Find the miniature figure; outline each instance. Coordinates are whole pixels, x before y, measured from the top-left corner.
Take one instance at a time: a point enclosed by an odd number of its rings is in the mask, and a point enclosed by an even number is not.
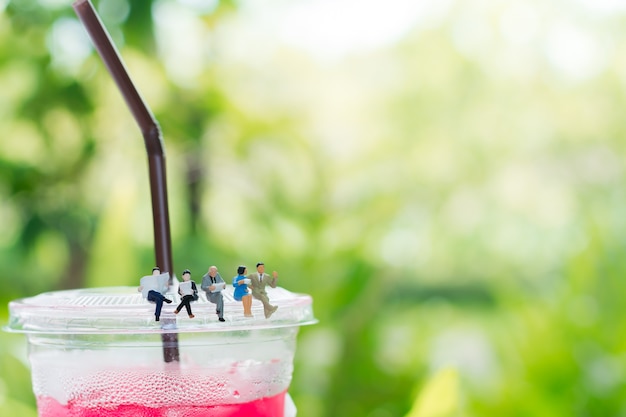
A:
[[[201,289],[205,291],[207,300],[216,305],[216,313],[220,322],[224,322],[225,320],[223,316],[224,312],[224,305],[222,291],[225,287],[225,283],[220,275],[216,266],[211,266],[208,271],[202,278]]]
[[[251,280],[245,276],[247,272],[247,268],[244,266],[239,266],[237,270],[237,276],[233,278],[233,283],[234,291],[233,295],[236,301],[243,301],[244,315],[246,317],[253,317],[251,310],[252,300],[252,295],[248,291],[248,285],[250,284]]]
[[[196,285],[194,281],[190,281],[191,273],[189,269],[185,269],[182,274],[183,282],[180,283],[178,292],[182,297],[181,301],[174,312],[176,314],[178,314],[184,305],[190,319],[195,317],[192,313],[190,302],[197,300],[197,289]]]
[[[276,284],[278,277],[277,271],[273,271],[272,276],[265,273],[265,267],[263,262],[256,263],[257,272],[250,275],[251,283],[252,296],[263,303],[265,318],[268,318],[277,310],[278,306],[273,306],[269,303],[269,299],[265,290],[265,287],[268,283],[272,288],[276,288]]]
[[[154,267],[152,270],[152,275],[141,277],[140,284],[137,291],[142,292],[142,296],[150,302],[156,303],[155,312],[155,321],[159,321],[162,308],[163,302],[169,303],[173,302],[162,295],[167,292],[168,289],[169,273],[165,273],[161,274],[159,267]]]

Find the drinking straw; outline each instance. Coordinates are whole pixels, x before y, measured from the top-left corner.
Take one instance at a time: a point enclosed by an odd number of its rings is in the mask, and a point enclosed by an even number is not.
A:
[[[89,0],[78,0],[73,3],[73,8],[90,36],[98,52],[124,98],[142,133],[148,156],[149,174],[153,214],[154,236],[156,264],[164,272],[170,272],[170,285],[172,284],[173,268],[170,233],[164,148],[160,128],[154,116],[135,87],[107,31],[92,4]],[[162,333],[164,360],[168,362],[179,361],[178,338],[176,333]],[[167,319],[163,319],[164,325],[169,324]]]

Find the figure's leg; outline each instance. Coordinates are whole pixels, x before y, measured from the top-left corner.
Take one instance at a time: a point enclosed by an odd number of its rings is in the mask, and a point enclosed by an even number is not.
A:
[[[266,309],[268,304],[269,304],[269,298],[262,294],[253,294],[254,298],[255,298],[261,301],[264,307],[264,309]]]
[[[243,296],[242,300],[244,309],[244,316],[247,317],[252,317],[251,307],[252,303],[252,296],[250,295],[245,295],[247,296]]]
[[[188,314],[191,318],[193,318],[192,309],[191,311],[190,303],[193,299],[193,296],[188,295],[184,297],[185,307]]]
[[[224,309],[224,304],[223,297],[221,293],[219,293],[219,295],[216,301],[218,302],[216,303],[217,309],[217,313],[220,320],[221,321],[223,321]]]
[[[207,293],[207,300],[212,303],[215,304],[217,303],[216,298],[216,293]],[[217,312],[217,305],[216,307],[216,314]]]
[[[258,294],[260,295],[255,295],[255,298],[259,299],[262,303],[264,308],[264,314],[266,318],[269,318],[277,309],[277,307],[270,304],[269,299],[266,294]]]
[[[160,316],[162,308],[163,303],[163,299],[161,298],[156,298],[155,303],[156,303],[155,316],[155,320],[158,321],[160,320]]]
[[[264,306],[264,314],[266,319],[270,318],[270,317],[278,308],[278,306],[272,306],[272,305],[268,303],[267,306],[268,307]]]
[[[184,300],[184,296],[181,300],[181,302],[179,304],[176,308],[174,312],[176,314],[178,314],[181,310],[183,307],[185,303]]]

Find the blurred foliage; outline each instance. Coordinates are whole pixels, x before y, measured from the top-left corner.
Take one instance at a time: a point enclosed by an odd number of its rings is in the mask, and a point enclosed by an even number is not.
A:
[[[454,370],[448,369],[443,369],[429,381],[427,385],[422,390],[407,417],[438,417],[455,416],[459,415],[460,403],[460,397],[458,391],[458,375]]]
[[[174,260],[178,272],[189,267],[197,278],[213,263],[227,276],[241,263],[251,265],[262,259],[288,289],[313,295],[320,324],[301,331],[291,392],[302,416],[428,417],[433,416],[626,416],[624,314],[621,307],[626,267],[626,194],[624,187],[626,53],[626,9],[617,2],[579,0],[403,2],[284,2],[159,0],[100,0],[96,5],[135,82],[161,125],[166,145]],[[0,260],[1,302],[54,289],[104,285],[131,285],[154,264],[147,164],[140,132],[68,3],[55,1],[13,0],[0,2]],[[0,334],[0,415],[34,415],[23,337]]]

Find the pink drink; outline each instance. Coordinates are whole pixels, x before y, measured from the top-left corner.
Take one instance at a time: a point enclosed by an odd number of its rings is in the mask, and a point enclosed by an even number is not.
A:
[[[46,397],[41,397],[37,399],[38,408],[40,417],[149,417],[167,417],[171,416],[184,417],[272,417],[283,416],[285,394],[284,392],[273,397],[259,399],[251,402],[239,404],[211,405],[190,405],[184,404],[156,407],[152,407],[136,404],[126,404],[108,407],[91,407],[83,405],[78,401],[62,405],[52,398]]]
[[[179,363],[162,363],[158,344],[144,340],[141,346],[129,345],[127,340],[113,350],[91,350],[82,345],[80,349],[58,350],[53,346],[31,345],[31,356],[33,384],[41,417],[126,416],[150,416],[283,417],[285,395],[291,379],[292,357],[283,340],[263,341],[256,338],[255,348],[258,352],[248,352],[254,359],[232,362],[232,358],[244,354],[245,345],[229,347],[223,344],[213,345],[197,335],[193,340],[181,339],[186,347]],[[214,356],[219,350],[227,360]]]
[[[281,288],[271,289],[270,298],[279,308],[270,319],[265,319],[261,302],[254,302],[252,308],[254,318],[244,317],[241,303],[232,299],[232,288],[224,290],[225,322],[216,321],[215,306],[202,297],[193,304],[194,319],[172,313],[177,301],[177,293],[168,294],[175,302],[163,307],[160,322],[154,322],[154,305],[145,301],[134,287],[58,291],[11,302],[9,330],[27,333],[33,385],[40,417],[153,417],[191,417],[200,416],[223,417],[290,417],[294,415],[293,405],[287,393],[291,381],[298,326],[315,323],[310,296],[291,293]],[[176,334],[179,361],[164,362],[164,335]]]

